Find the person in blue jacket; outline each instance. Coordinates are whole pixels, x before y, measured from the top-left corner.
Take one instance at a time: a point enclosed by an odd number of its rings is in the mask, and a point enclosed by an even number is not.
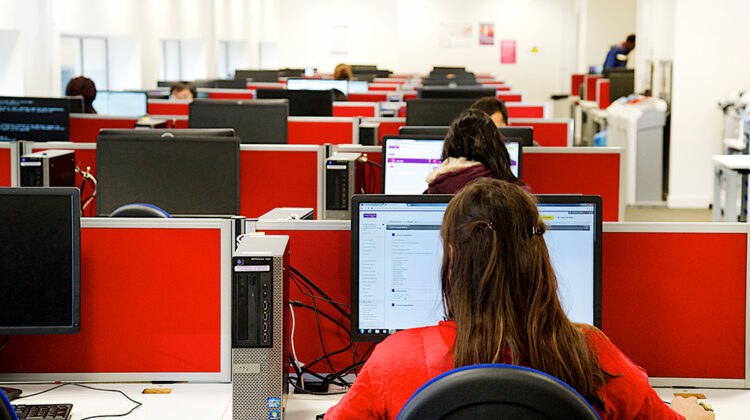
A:
[[[623,44],[614,46],[609,50],[603,66],[604,68],[619,67],[627,67],[627,55],[635,48],[636,42],[636,36],[631,33]]]

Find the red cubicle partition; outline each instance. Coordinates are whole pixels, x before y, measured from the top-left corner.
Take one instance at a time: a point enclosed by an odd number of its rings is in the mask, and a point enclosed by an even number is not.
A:
[[[123,117],[93,114],[70,114],[70,141],[75,142],[95,142],[101,128],[102,129],[133,129],[138,119],[137,117]]]
[[[247,85],[247,89],[251,90],[262,89],[283,89],[286,87],[286,83],[259,82],[249,82]]]
[[[323,146],[299,145],[255,145],[245,144],[240,147],[241,152],[240,199],[240,214],[249,218],[256,218],[277,207],[303,207],[314,208],[317,216],[322,210],[322,167],[324,156]]]
[[[52,149],[62,149],[73,150],[75,154],[75,165],[82,170],[89,168],[92,175],[96,177],[96,143],[51,142],[39,142],[32,144],[31,149],[32,153]],[[87,207],[81,215],[85,217],[88,216],[92,217],[96,215],[96,198]],[[90,196],[93,191],[93,186],[89,183],[84,186],[84,190],[80,192],[82,200]],[[75,179],[75,185],[80,188],[83,178],[76,172]]]
[[[187,116],[185,116],[181,118],[179,116],[174,118],[173,123],[173,128],[180,129],[184,129],[189,128],[189,121]]]
[[[603,288],[602,292],[603,330],[624,353],[647,371],[653,384],[661,386],[748,387],[747,340],[748,229],[746,224],[678,223],[613,223],[604,225],[603,248]],[[692,380],[662,378],[698,378]]]
[[[333,107],[333,117],[374,117],[378,116],[379,104],[376,102],[353,102],[334,102]]]
[[[610,99],[610,79],[598,79],[596,82],[596,98],[599,109],[605,109],[611,104]]]
[[[354,102],[384,102],[388,101],[388,93],[378,92],[370,92],[366,93],[349,93],[348,100]]]
[[[403,87],[402,85],[396,84],[383,84],[385,83],[375,84],[371,83],[368,87],[369,92],[370,91],[396,91]]]
[[[213,89],[208,91],[209,99],[254,99],[254,91],[238,89]]]
[[[358,138],[358,118],[348,117],[288,117],[288,130],[287,134],[288,144],[296,144],[319,145],[327,143],[336,144],[350,144],[355,143]]]
[[[405,118],[401,117],[382,117],[378,118],[369,118],[365,119],[365,122],[379,123],[378,134],[380,138],[379,144],[382,144],[382,137],[386,135],[399,135],[399,127],[405,126]]]
[[[586,92],[585,91],[586,96],[586,100],[591,101],[596,101],[596,86],[597,80],[603,77],[600,75],[586,75],[584,79],[585,86]]]
[[[506,103],[509,119],[516,118],[548,118],[548,107],[547,103],[512,103]]]
[[[551,147],[564,147],[573,145],[573,124],[572,120],[563,118],[552,119],[530,118],[525,118],[515,119],[509,119],[509,126],[525,126],[532,127],[534,140],[542,146]]]
[[[519,103],[523,102],[523,93],[506,91],[499,91],[496,95],[498,99],[507,103],[510,102]]]
[[[0,380],[60,380],[69,381],[92,380],[104,381],[131,380],[145,381],[158,380],[230,381],[230,271],[232,246],[231,221],[215,219],[147,219],[83,218],[81,229],[81,325],[79,333],[68,335],[17,335],[9,341],[0,358]]]
[[[624,166],[622,149],[614,147],[531,147],[523,149],[522,166],[522,180],[530,186],[533,193],[540,194],[582,194],[601,195],[603,203],[603,221],[623,220],[624,214],[624,179],[623,174]]]
[[[338,145],[334,147],[334,152],[351,153],[360,153],[367,158],[368,162],[364,168],[364,172],[359,174],[362,178],[363,189],[356,193],[369,194],[380,194],[382,191],[382,160],[382,146],[350,145]]]
[[[586,74],[573,74],[571,77],[571,94],[574,96],[579,96],[580,94],[580,85],[584,83],[585,78]]]
[[[150,116],[164,116],[185,115],[189,115],[189,108],[190,100],[179,100],[157,99],[149,99],[147,103],[147,111]]]
[[[12,172],[17,168],[17,164],[14,165],[14,159],[18,159],[18,155],[14,151],[13,147],[18,147],[17,143],[5,142],[0,142],[0,187],[8,187],[13,186],[14,177]]]

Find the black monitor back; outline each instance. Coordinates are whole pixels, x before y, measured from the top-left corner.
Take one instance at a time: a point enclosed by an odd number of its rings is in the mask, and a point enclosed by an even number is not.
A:
[[[496,88],[492,87],[477,87],[469,85],[471,86],[448,87],[442,86],[426,86],[418,88],[418,98],[434,98],[438,99],[445,98],[457,98],[478,99],[484,97],[496,97]]]
[[[467,72],[465,67],[443,66],[436,66],[432,69],[431,73],[465,73]]]
[[[246,79],[251,82],[277,83],[281,73],[277,70],[236,70],[234,77],[236,79]]]
[[[424,79],[422,83],[424,87],[425,86],[461,86],[481,88],[482,84],[477,82],[474,78],[450,78],[452,79],[444,78],[430,78],[428,79]]]
[[[176,139],[146,136],[140,137],[116,135],[100,135],[97,139],[97,200],[96,207],[98,216],[107,216],[123,204],[146,203],[158,206],[173,215],[187,216],[204,215],[238,215],[240,203],[240,162],[239,141],[238,137],[183,137]]]
[[[247,89],[247,81],[244,79],[218,79],[214,81],[213,86],[214,88],[231,89]]]
[[[69,104],[69,113],[84,113],[84,104],[82,96],[65,96],[68,100]]]
[[[450,125],[461,112],[469,107],[474,103],[474,99],[417,99],[406,102],[407,109],[406,114],[406,125],[431,126],[443,126]]]
[[[286,100],[222,100],[196,99],[189,105],[189,128],[233,128],[243,143],[262,144],[287,144],[287,129],[288,105]]]
[[[611,68],[607,68],[603,70],[603,77],[610,80],[610,101],[613,101],[621,97],[630,95],[634,93],[634,73],[633,69]]]
[[[498,129],[507,141],[517,142],[522,147],[533,147],[533,127],[499,127]],[[424,136],[437,136],[444,139],[448,133],[450,126],[403,126],[399,128],[399,135],[405,136],[409,135]]]
[[[209,128],[207,129],[101,129],[98,135],[116,135],[140,137],[144,136],[155,137],[173,138],[186,137],[236,137],[234,128]]]
[[[33,141],[69,141],[69,117],[72,99],[66,98],[18,97],[6,97],[0,96],[0,141],[26,140]]]
[[[296,78],[300,78],[305,76],[305,69],[284,68],[279,70],[279,77]]]
[[[289,102],[289,116],[333,116],[333,103],[335,99],[335,94],[333,90],[322,91],[302,90],[270,89],[256,89],[256,97],[259,99],[287,99]]]

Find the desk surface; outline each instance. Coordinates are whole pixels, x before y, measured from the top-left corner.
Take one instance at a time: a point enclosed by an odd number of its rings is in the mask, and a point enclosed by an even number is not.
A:
[[[180,384],[156,385],[141,383],[119,383],[115,384],[90,384],[98,388],[121,390],[135,400],[144,404],[124,419],[130,420],[194,420],[231,420],[231,384]],[[118,393],[96,391],[69,385],[37,396],[14,401],[15,404],[73,403],[73,410],[71,420],[78,420],[92,415],[125,413],[132,408],[133,404]],[[724,420],[745,420],[750,409],[750,390],[691,389],[655,388],[658,394],[663,400],[671,401],[674,392],[689,392],[705,394],[709,403],[713,406],[719,419]],[[317,414],[324,412],[341,398],[341,395],[327,396],[292,395],[288,401],[285,419],[290,420],[313,420]],[[3,385],[22,389],[25,395],[48,389],[54,385]],[[141,394],[143,388],[172,388],[172,394]]]

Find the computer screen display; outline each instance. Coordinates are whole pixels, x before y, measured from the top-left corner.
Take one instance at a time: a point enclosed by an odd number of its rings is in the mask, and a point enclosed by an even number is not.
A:
[[[474,99],[415,99],[406,102],[406,125],[429,126],[450,126],[451,124],[461,112],[468,108],[474,103]]]
[[[348,82],[349,93],[367,93],[369,90],[369,85],[367,81],[361,80],[353,80]]]
[[[0,188],[0,246],[0,335],[77,333],[80,326],[80,194],[77,188],[49,187],[45,188],[26,187],[22,188]]]
[[[157,206],[174,216],[207,215],[239,215],[240,179],[240,165],[239,139],[235,137],[181,137],[177,139],[147,136],[138,138],[130,135],[100,135],[97,140],[97,199],[96,208],[98,216],[107,216],[113,211],[124,204],[145,203]]]
[[[33,141],[69,141],[69,129],[70,99],[66,98],[11,97],[0,97],[0,141],[26,140]]]
[[[444,316],[441,298],[440,274],[443,248],[440,231],[444,212],[452,195],[386,196],[354,196],[352,219],[352,339],[356,341],[376,341],[395,331],[437,324]],[[548,229],[544,236],[558,281],[559,295],[564,309],[571,321],[601,326],[601,198],[592,196],[539,196],[538,210]]]
[[[143,92],[100,91],[98,91],[94,101],[93,106],[97,113],[102,115],[123,116],[139,116],[147,114],[147,94]]]
[[[317,79],[293,79],[291,78],[287,80],[287,90],[312,90],[323,91],[335,89],[348,96],[349,88],[349,82],[345,80]]]
[[[189,128],[233,128],[243,143],[264,144],[287,144],[287,127],[288,105],[286,100],[211,100],[197,99],[190,103],[189,110]]]
[[[385,136],[383,140],[383,158],[382,167],[383,193],[388,194],[420,194],[427,190],[428,185],[425,179],[427,175],[442,163],[443,140],[428,136]],[[511,171],[516,177],[521,178],[522,148],[518,142],[509,142],[504,144],[510,156]]]

